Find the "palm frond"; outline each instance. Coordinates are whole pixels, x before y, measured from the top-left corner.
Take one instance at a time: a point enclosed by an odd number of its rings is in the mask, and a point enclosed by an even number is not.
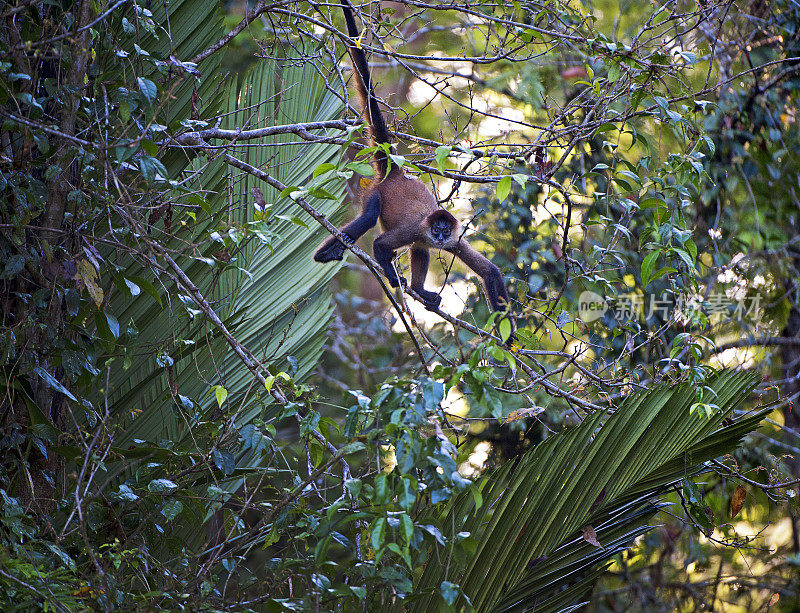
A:
[[[757,375],[721,373],[708,380],[706,393],[720,409],[710,419],[691,409],[696,400],[695,388],[685,385],[631,395],[611,416],[595,414],[576,427],[545,440],[523,456],[478,481],[484,503],[478,509],[470,491],[458,496],[451,504],[442,525],[453,526],[453,534],[468,530],[478,542],[477,552],[461,567],[452,559],[448,564],[427,564],[416,591],[428,596],[407,605],[411,611],[429,611],[442,607],[437,588],[442,580],[459,584],[476,610],[522,611],[535,607],[535,611],[557,611],[572,605],[592,587],[600,564],[631,544],[634,538],[650,529],[645,523],[659,508],[658,499],[684,478],[701,472],[703,463],[733,449],[745,434],[755,428],[765,413],[758,413],[722,427],[734,409],[753,389]],[[582,531],[590,525],[602,547],[589,544]]]
[[[172,177],[183,171],[188,179],[173,196],[196,212],[196,219],[177,240],[159,233],[158,239],[182,253],[176,260],[210,302],[234,335],[265,363],[292,373],[299,380],[308,374],[318,362],[332,310],[327,282],[339,267],[315,264],[310,255],[325,231],[267,184],[233,170],[220,158],[189,158],[184,152],[167,155],[164,161]],[[144,266],[125,261],[123,275],[153,289],[156,299],[144,292],[134,297],[119,295],[112,306],[119,321],[136,325],[140,351],[128,354],[128,368],[113,369],[110,380],[111,405],[126,427],[119,440],[123,447],[135,439],[188,441],[193,427],[215,402],[208,392],[212,385],[224,385],[231,405],[244,409],[237,415],[236,426],[244,426],[269,400],[252,393],[253,378],[230,351],[217,331],[192,310],[192,301],[180,302],[180,290],[167,279],[154,276]],[[204,118],[223,117],[222,128],[246,128],[338,118],[344,105],[311,64],[299,65],[290,57],[283,63],[264,59],[239,80],[221,84],[214,67],[205,67],[198,89],[205,97]],[[234,146],[230,152],[289,185],[306,185],[317,165],[334,160],[341,150],[337,144],[299,142],[295,135],[276,135]],[[170,4],[169,29],[164,15],[154,11],[162,27],[158,41],[168,49],[181,49],[188,58],[218,38],[222,32],[219,16],[203,2],[186,0]],[[243,228],[254,219],[252,188],[258,186],[277,214],[269,228],[275,238],[267,245],[252,236],[238,244],[227,267],[208,265],[223,246],[211,238],[214,231],[236,226]],[[176,86],[168,114],[175,119],[188,118],[194,84]],[[341,185],[329,189],[335,199],[306,198],[319,210],[336,220],[342,210]],[[173,376],[177,397],[171,395],[168,376]],[[193,13],[183,22],[183,12]]]

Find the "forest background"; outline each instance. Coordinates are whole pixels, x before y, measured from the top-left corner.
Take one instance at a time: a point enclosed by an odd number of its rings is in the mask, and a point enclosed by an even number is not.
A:
[[[442,306],[436,313],[387,286],[363,239],[339,266],[313,263],[313,249],[356,208],[351,204],[373,175],[359,101],[354,99],[340,5],[282,0],[220,5],[199,0],[11,0],[0,6],[0,506],[0,600],[3,610],[396,610],[793,611],[800,607],[797,507],[800,429],[800,127],[800,6],[796,1],[699,2],[370,2],[356,7],[379,98],[399,145],[390,160],[422,179],[467,228],[465,236],[503,270],[518,328],[512,344],[504,318],[489,313],[474,275],[445,255],[434,256],[428,288],[441,288]]]

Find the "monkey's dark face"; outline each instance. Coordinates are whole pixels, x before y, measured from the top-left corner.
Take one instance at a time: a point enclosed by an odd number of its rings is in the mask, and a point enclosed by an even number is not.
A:
[[[430,236],[435,246],[443,246],[450,242],[453,231],[453,224],[447,220],[443,219],[439,219],[430,226]]]

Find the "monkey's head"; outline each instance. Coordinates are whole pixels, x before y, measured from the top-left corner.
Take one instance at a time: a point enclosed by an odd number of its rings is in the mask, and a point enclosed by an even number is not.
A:
[[[459,238],[459,224],[455,217],[447,211],[440,209],[428,215],[425,221],[427,229],[426,233],[428,240],[433,247],[438,248],[444,248],[452,246]]]

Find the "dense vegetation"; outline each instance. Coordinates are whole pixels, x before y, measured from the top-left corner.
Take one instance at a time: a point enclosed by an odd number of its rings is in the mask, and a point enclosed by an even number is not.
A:
[[[518,329],[511,345],[508,326],[488,310],[474,275],[442,254],[427,287],[443,287],[441,311],[430,313],[411,294],[390,290],[363,240],[340,265],[314,263],[310,254],[348,213],[375,171],[352,87],[340,6],[287,0],[232,6],[200,1],[9,0],[0,7],[0,602],[1,610],[504,610],[796,610],[800,605],[800,531],[797,524],[800,378],[800,9],[796,2],[563,2],[373,3],[357,6],[385,112],[399,143],[391,161],[423,179],[468,228],[467,237],[504,272]]]

